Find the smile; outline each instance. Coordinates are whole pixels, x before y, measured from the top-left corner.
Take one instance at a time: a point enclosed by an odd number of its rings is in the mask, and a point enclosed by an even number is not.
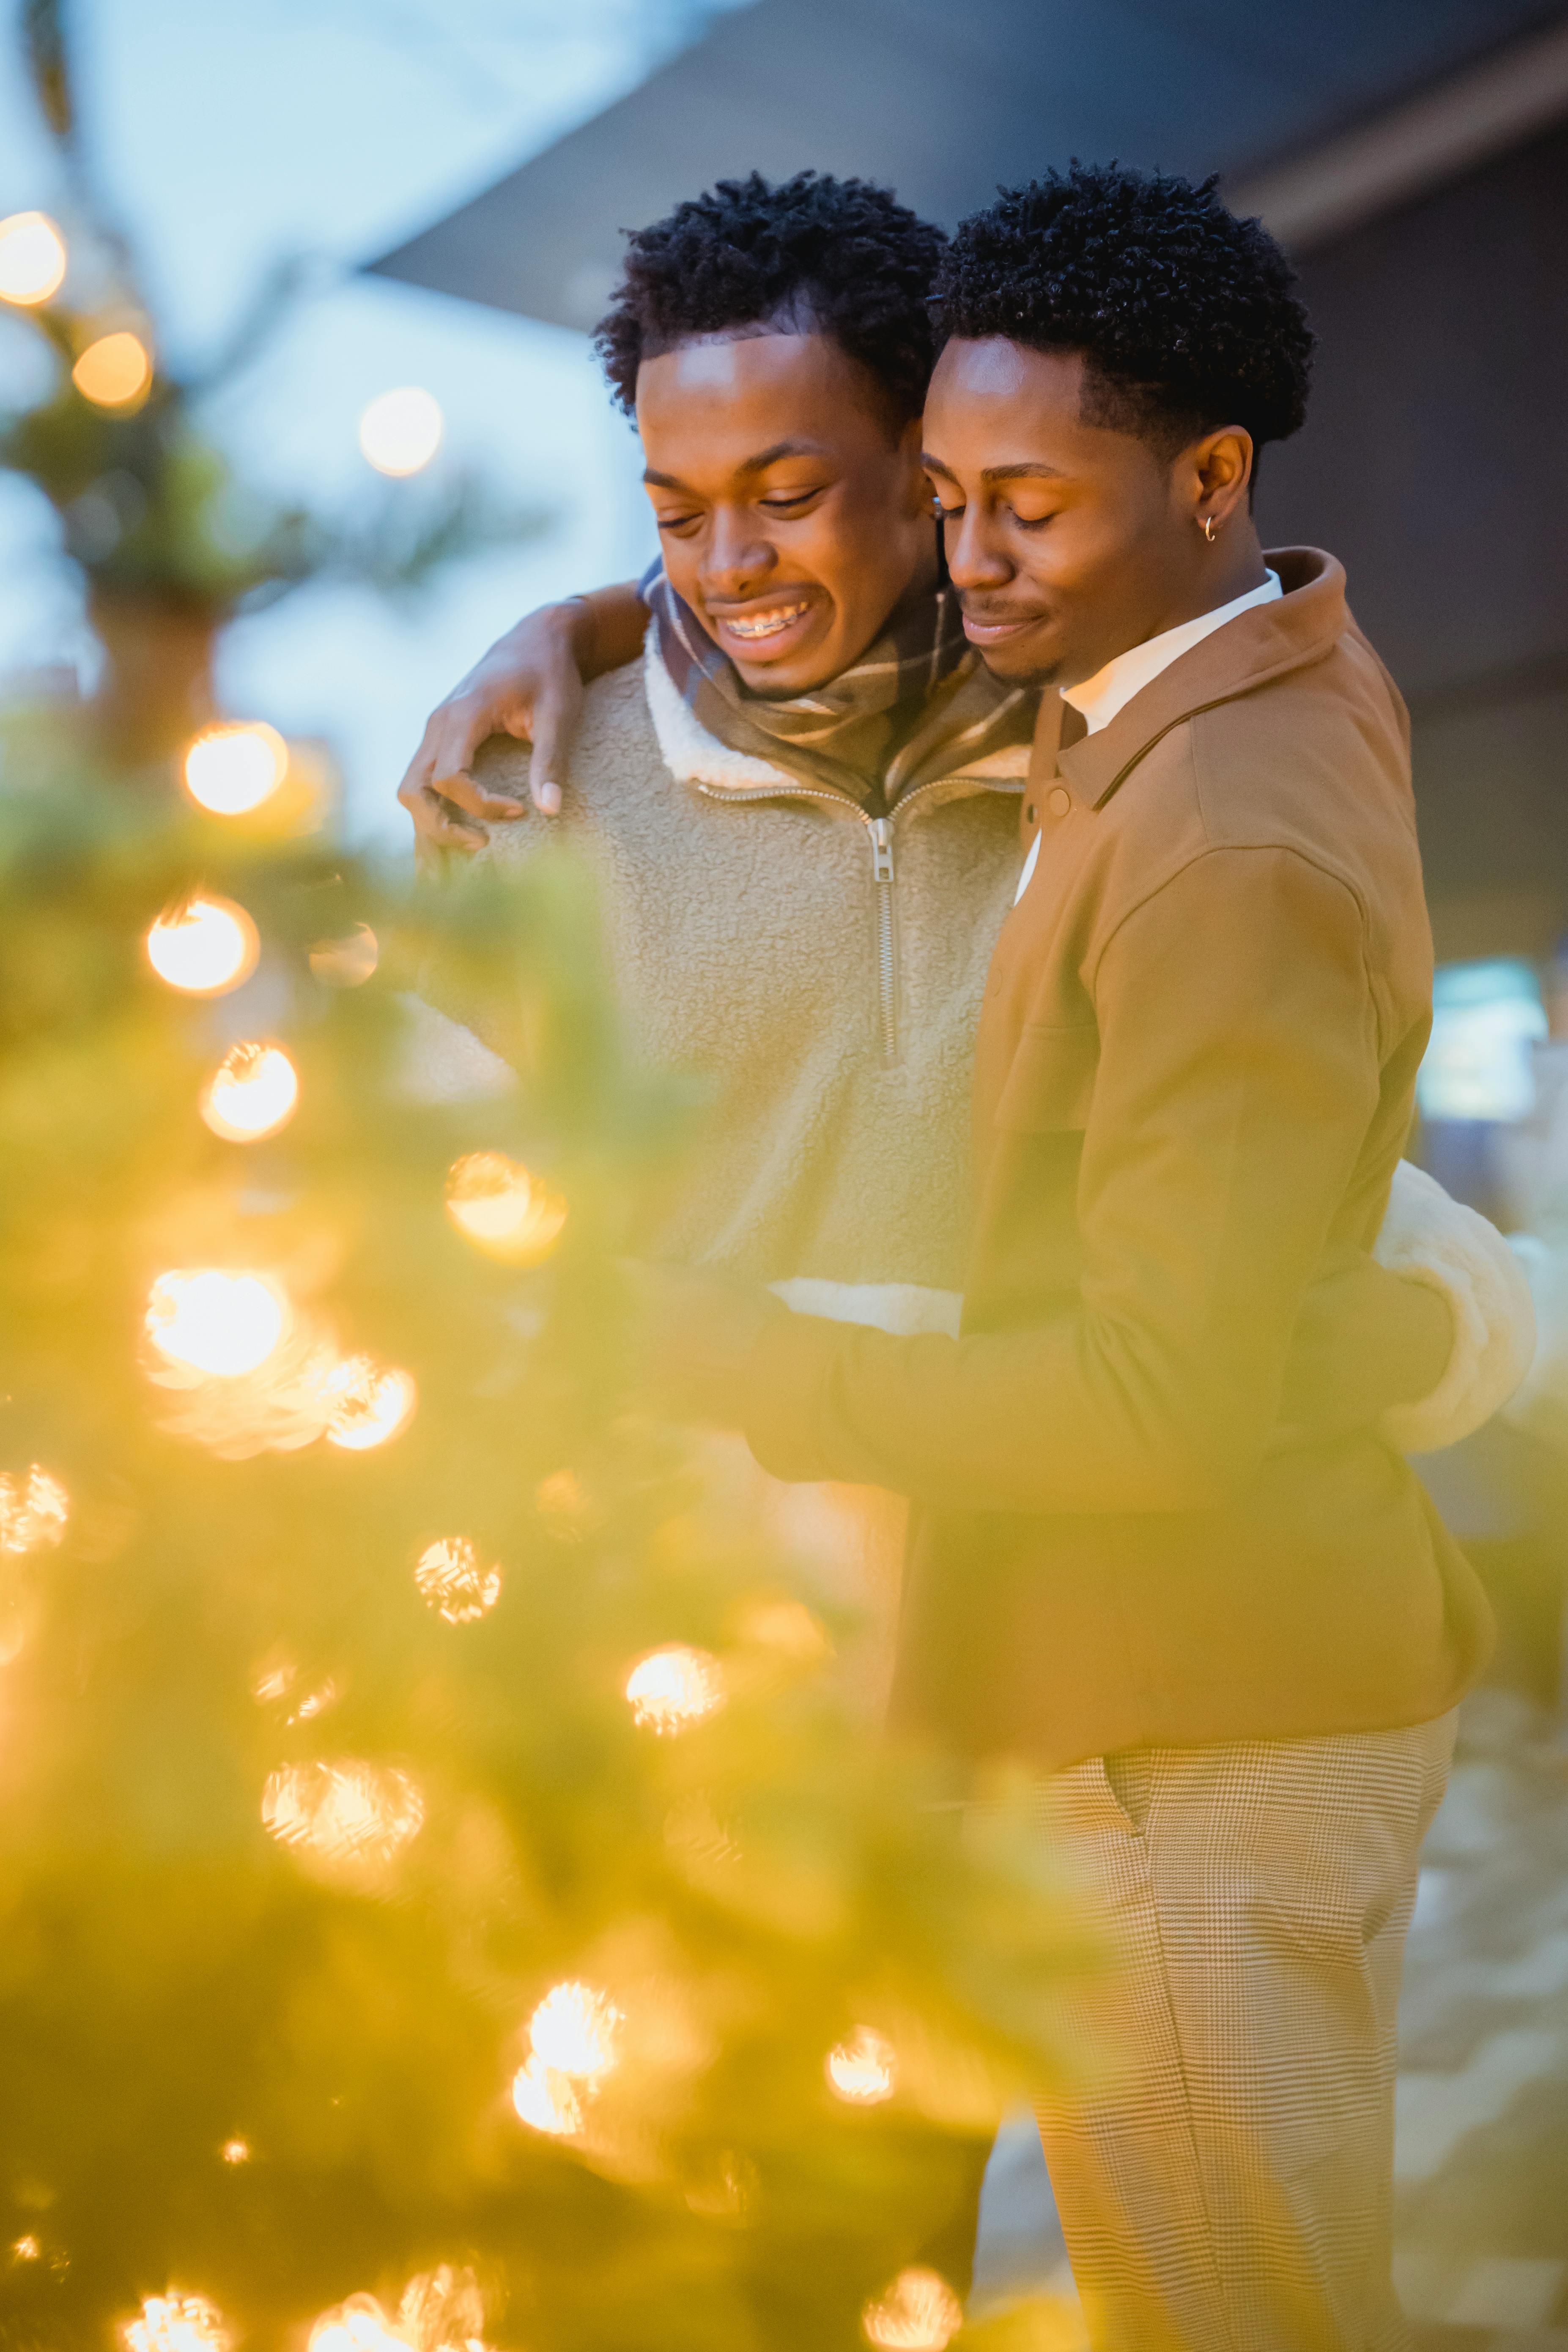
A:
[[[728,633],[752,642],[778,635],[809,610],[809,600],[779,606],[743,620],[738,617],[722,617],[718,625]]]

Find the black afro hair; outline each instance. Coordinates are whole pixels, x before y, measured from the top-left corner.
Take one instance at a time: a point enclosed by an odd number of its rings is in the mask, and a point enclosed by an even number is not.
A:
[[[1019,189],[1003,190],[994,206],[962,222],[939,268],[932,307],[942,339],[1004,337],[1037,351],[1079,351],[1086,359],[1085,420],[1137,434],[1171,455],[1203,433],[1228,424],[1243,426],[1258,446],[1290,436],[1303,423],[1315,342],[1289,263],[1259,222],[1237,218],[1218,200],[1214,178],[1197,185],[1177,176],[1077,163]]]
[[[647,227],[629,232],[625,269],[610,310],[598,328],[594,347],[621,408],[633,413],[639,363],[693,338],[789,317],[826,332],[878,380],[900,426],[921,410],[935,351],[928,297],[944,235],[897,202],[891,192],[865,182],[804,172],[774,187],[755,172],[744,180],[724,181]]]

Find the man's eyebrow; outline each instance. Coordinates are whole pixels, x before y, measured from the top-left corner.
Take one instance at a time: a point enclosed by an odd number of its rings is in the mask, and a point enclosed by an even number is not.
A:
[[[740,474],[759,474],[783,459],[798,457],[825,457],[830,454],[824,446],[808,440],[794,439],[781,441],[739,462],[734,470]],[[645,485],[685,491],[689,487],[678,478],[646,467],[642,478]]]
[[[1062,470],[1042,461],[1019,461],[983,469],[981,479],[987,485],[1020,478],[1059,479],[1067,478]],[[928,453],[922,453],[921,463],[925,470],[952,482],[959,478],[942,460]]]

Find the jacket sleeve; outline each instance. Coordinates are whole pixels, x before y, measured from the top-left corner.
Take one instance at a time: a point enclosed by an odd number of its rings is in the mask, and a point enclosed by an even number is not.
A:
[[[1210,1508],[1227,1500],[1254,1475],[1278,1423],[1293,1331],[1379,1103],[1380,1043],[1359,903],[1344,884],[1294,851],[1271,846],[1209,850],[1120,921],[1090,976],[1100,1047],[1078,1183],[1082,1271],[1074,1311],[1038,1328],[989,1335],[900,1338],[806,1318],[780,1318],[761,1335],[746,1366],[741,1420],[758,1459],[778,1476],[876,1482],[932,1504],[1032,1512],[1093,1513]],[[1009,1223],[1027,1214],[1027,1200],[1008,1202]]]

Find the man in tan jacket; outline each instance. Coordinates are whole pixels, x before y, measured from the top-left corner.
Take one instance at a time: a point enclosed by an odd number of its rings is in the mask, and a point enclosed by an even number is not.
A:
[[[821,260],[824,184],[768,192],[758,182],[720,191],[642,235],[604,343],[616,382],[635,396],[667,552],[646,661],[594,687],[566,777],[566,820],[601,866],[624,996],[645,1052],[705,1072],[716,1093],[701,1160],[668,1203],[649,1244],[666,1257],[723,1266],[772,1284],[807,1314],[798,1336],[851,1322],[901,1333],[953,1331],[965,1190],[962,1106],[986,959],[1016,881],[1016,691],[954,656],[911,467],[910,353],[921,289],[884,295],[882,345],[863,340],[876,307],[853,287],[859,345],[837,322],[837,286]],[[1386,1391],[1391,1337],[1409,1294],[1376,1293],[1364,1232],[1327,1260],[1298,1298],[1278,1374],[1309,1434],[1389,1460],[1369,1432]],[[538,824],[515,825],[521,755],[492,751],[464,792],[504,842],[529,855]],[[1022,1674],[1040,1720],[998,1717],[999,1736],[1059,1761],[1044,1721],[1053,1689]],[[847,195],[863,262],[866,192]],[[704,259],[731,307],[711,310]],[[1020,1470],[1010,1456],[999,1471],[998,1503]],[[919,691],[887,691],[909,661]],[[1062,1197],[1058,1244],[1071,1234],[1071,1197]],[[429,820],[423,775],[409,794]],[[906,237],[882,205],[880,232]]]

